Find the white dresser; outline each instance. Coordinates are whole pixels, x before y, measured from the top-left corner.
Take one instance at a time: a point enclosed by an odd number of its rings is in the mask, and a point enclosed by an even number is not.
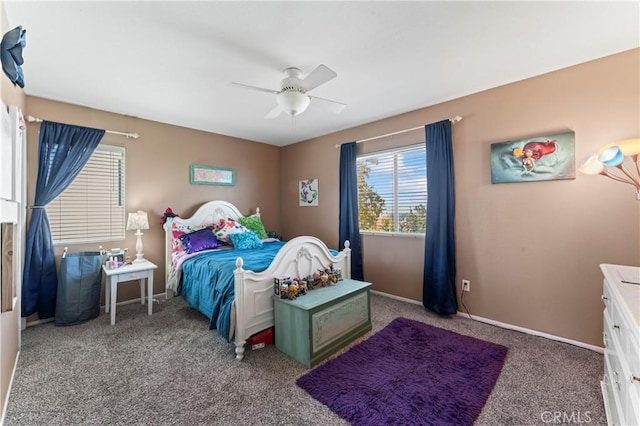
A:
[[[599,266],[604,274],[604,291],[602,297],[605,306],[604,315],[604,328],[603,337],[605,349],[605,357],[604,376],[601,385],[608,425],[640,425],[640,285],[625,282],[625,281],[640,282],[640,268],[636,267],[605,264]]]

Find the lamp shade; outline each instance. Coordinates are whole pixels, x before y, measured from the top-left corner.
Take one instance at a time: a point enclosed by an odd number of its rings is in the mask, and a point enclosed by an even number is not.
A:
[[[606,166],[617,166],[621,164],[624,160],[624,155],[618,146],[611,146],[605,150],[599,155],[598,160]]]
[[[595,175],[602,174],[604,170],[605,166],[599,160],[597,154],[593,154],[583,162],[583,163],[578,169],[581,173],[589,175]]]
[[[634,139],[627,139],[615,142],[610,143],[603,146],[598,152],[598,154],[602,154],[606,150],[614,146],[618,147],[624,156],[632,156],[640,154],[640,138],[636,138]]]
[[[136,230],[149,229],[148,216],[146,212],[138,210],[140,211],[128,214],[127,226],[127,230]]]

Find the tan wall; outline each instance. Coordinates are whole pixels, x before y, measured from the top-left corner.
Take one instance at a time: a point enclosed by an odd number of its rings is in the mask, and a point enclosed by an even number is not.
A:
[[[636,200],[632,187],[597,176],[578,175],[576,179],[531,183],[490,184],[490,144],[569,129],[575,132],[577,164],[607,142],[640,136],[640,49],[630,51],[479,93],[377,122],[286,147],[282,151],[282,210],[283,231],[287,238],[306,233],[317,235],[335,248],[338,240],[338,175],[339,151],[333,145],[423,125],[459,115],[464,119],[453,128],[456,201],[457,288],[462,278],[471,280],[471,291],[465,294],[465,304],[474,315],[602,347],[601,263],[638,265],[640,260],[640,202]],[[365,236],[363,242],[365,277],[376,290],[421,301],[424,240],[416,238]],[[319,207],[297,207],[297,181],[305,178],[319,178]],[[399,146],[425,139],[420,133],[359,144],[359,150],[375,151],[387,146]]]
[[[125,202],[127,212],[139,210],[148,211],[151,228],[143,233],[144,257],[158,265],[154,279],[154,293],[163,293],[165,284],[164,251],[164,233],[159,221],[167,207],[183,217],[189,217],[204,202],[216,199],[226,200],[234,204],[245,214],[253,213],[258,206],[267,229],[280,229],[279,147],[130,117],[34,97],[27,97],[27,113],[33,116],[64,123],[113,130],[138,133],[142,136],[136,140],[110,134],[106,134],[101,143],[126,147],[126,185]],[[191,185],[189,181],[189,164],[195,164],[234,168],[236,172],[235,186]],[[28,201],[33,204],[37,169],[38,124],[28,124]],[[133,231],[127,231],[125,241],[105,242],[69,246],[69,251],[96,250],[100,244],[105,248],[126,247],[135,255],[135,237]],[[139,288],[134,282],[121,285],[118,292],[118,301],[139,297]],[[57,257],[61,254],[64,246],[55,246]]]

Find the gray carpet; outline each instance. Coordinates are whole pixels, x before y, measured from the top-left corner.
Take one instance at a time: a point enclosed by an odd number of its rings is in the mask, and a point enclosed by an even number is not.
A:
[[[27,328],[22,335],[22,347],[4,425],[323,425],[342,425],[347,423],[295,385],[295,379],[309,370],[271,346],[248,353],[242,362],[234,361],[234,346],[225,342],[216,332],[208,330],[208,320],[191,308],[180,297],[154,305],[154,314],[149,317],[141,304],[118,305],[116,325],[111,326],[107,314],[79,326],[57,327],[50,323]],[[445,318],[430,313],[420,306],[372,295],[373,333],[381,329],[396,317],[404,317],[507,346],[509,350],[503,370],[489,399],[476,423],[480,425],[548,425],[553,418],[579,420],[594,425],[606,424],[599,384],[603,370],[603,356],[593,351],[473,321],[460,316]]]

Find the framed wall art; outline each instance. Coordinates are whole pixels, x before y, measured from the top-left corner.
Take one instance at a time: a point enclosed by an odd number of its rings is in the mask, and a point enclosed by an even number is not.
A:
[[[299,206],[318,206],[318,179],[309,179],[305,180],[299,180]]]
[[[575,132],[568,132],[539,136],[517,140],[491,144],[491,183],[526,182],[563,179],[575,179]]]
[[[220,185],[233,186],[235,183],[235,170],[231,168],[227,168],[207,166],[192,164],[190,167],[190,184],[211,185]]]

